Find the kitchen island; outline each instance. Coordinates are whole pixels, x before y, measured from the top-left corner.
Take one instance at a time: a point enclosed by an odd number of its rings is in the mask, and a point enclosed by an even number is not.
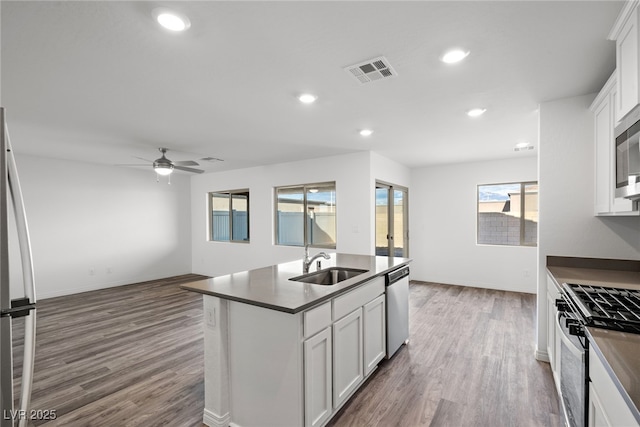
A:
[[[322,285],[292,280],[304,275],[302,260],[183,284],[183,289],[203,293],[205,350],[205,407],[203,421],[210,426],[268,426],[318,426],[326,424],[364,382],[385,355],[385,275],[408,264],[411,259],[344,254],[332,254],[330,260],[322,260],[322,269],[343,268],[362,271],[333,285]]]

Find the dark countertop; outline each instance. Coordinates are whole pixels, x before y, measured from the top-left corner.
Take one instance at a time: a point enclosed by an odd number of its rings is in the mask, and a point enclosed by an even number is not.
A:
[[[623,398],[636,418],[640,423],[640,334],[627,333],[591,327],[586,328],[589,340],[598,354],[589,357],[599,357],[619,390]],[[547,270],[559,286],[563,283],[583,284],[630,289],[640,289],[640,262],[636,261],[562,257],[547,257]]]
[[[635,334],[596,328],[586,327],[589,340],[598,355],[590,354],[589,358],[599,357],[621,394],[636,419],[640,423],[640,380],[640,334]]]
[[[591,284],[606,287],[614,287],[630,289],[640,289],[640,261],[591,258],[562,257],[552,256],[547,256],[547,268],[559,286],[563,283],[583,284],[584,285]]]
[[[367,272],[334,285],[318,285],[288,280],[303,274],[302,267],[302,259],[298,260],[253,270],[245,271],[193,282],[181,285],[183,289],[234,301],[250,304],[289,313],[297,313],[334,297],[364,282],[410,263],[411,259],[406,258],[373,256],[333,253],[330,260],[321,259],[323,269],[335,266],[367,270]],[[315,261],[310,268],[310,272],[315,272]]]

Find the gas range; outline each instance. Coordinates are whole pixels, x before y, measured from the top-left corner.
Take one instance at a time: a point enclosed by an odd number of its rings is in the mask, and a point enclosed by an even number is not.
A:
[[[589,418],[589,338],[585,327],[592,327],[640,334],[640,291],[630,289],[612,288],[588,284],[573,284],[563,283],[561,287],[561,299],[557,300],[556,335],[561,342],[557,353],[560,389],[560,395],[567,425],[571,427],[587,427]]]
[[[559,304],[569,309],[575,316],[573,324],[569,326],[570,332],[575,335],[583,335],[583,326],[589,326],[640,334],[640,290],[623,289],[581,284],[571,284],[563,283],[562,288],[563,301]],[[558,311],[565,311],[560,306]]]

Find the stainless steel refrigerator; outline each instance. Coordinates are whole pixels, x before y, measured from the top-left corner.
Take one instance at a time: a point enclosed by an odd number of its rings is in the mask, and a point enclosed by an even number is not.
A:
[[[35,350],[36,315],[35,302],[36,304],[35,288],[30,241],[21,189],[7,126],[5,109],[0,107],[0,279],[0,401],[2,412],[0,416],[0,427],[26,426],[30,415],[30,402],[33,374]],[[22,365],[22,374],[19,406],[14,406],[14,384],[12,332],[12,321],[24,316],[24,349]],[[19,256],[22,268],[23,294],[12,298],[10,282],[10,258]],[[17,235],[18,251],[8,240]],[[17,231],[10,230],[10,226],[15,226]],[[10,216],[12,207],[13,221]]]

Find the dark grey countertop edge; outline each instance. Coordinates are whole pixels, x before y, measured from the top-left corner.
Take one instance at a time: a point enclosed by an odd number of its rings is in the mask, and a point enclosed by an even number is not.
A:
[[[597,354],[596,356],[603,362],[605,369],[613,381],[615,386],[621,394],[623,399],[631,411],[636,420],[640,425],[640,413],[638,409],[625,388],[621,383],[611,367],[602,351],[599,347],[595,338],[590,334],[589,327],[585,328],[589,342],[593,347]]]
[[[230,296],[229,295],[205,290],[195,290],[189,287],[187,283],[179,286],[180,288],[189,291],[217,297],[223,299],[247,304],[282,312],[290,314],[295,314],[313,307],[342,294],[347,292],[355,287],[373,279],[377,277],[383,276],[391,272],[408,265],[412,261],[409,260],[382,271],[365,277],[344,288],[338,289],[333,292],[320,297],[313,301],[294,308],[289,308],[265,303],[258,301],[242,298]]]

